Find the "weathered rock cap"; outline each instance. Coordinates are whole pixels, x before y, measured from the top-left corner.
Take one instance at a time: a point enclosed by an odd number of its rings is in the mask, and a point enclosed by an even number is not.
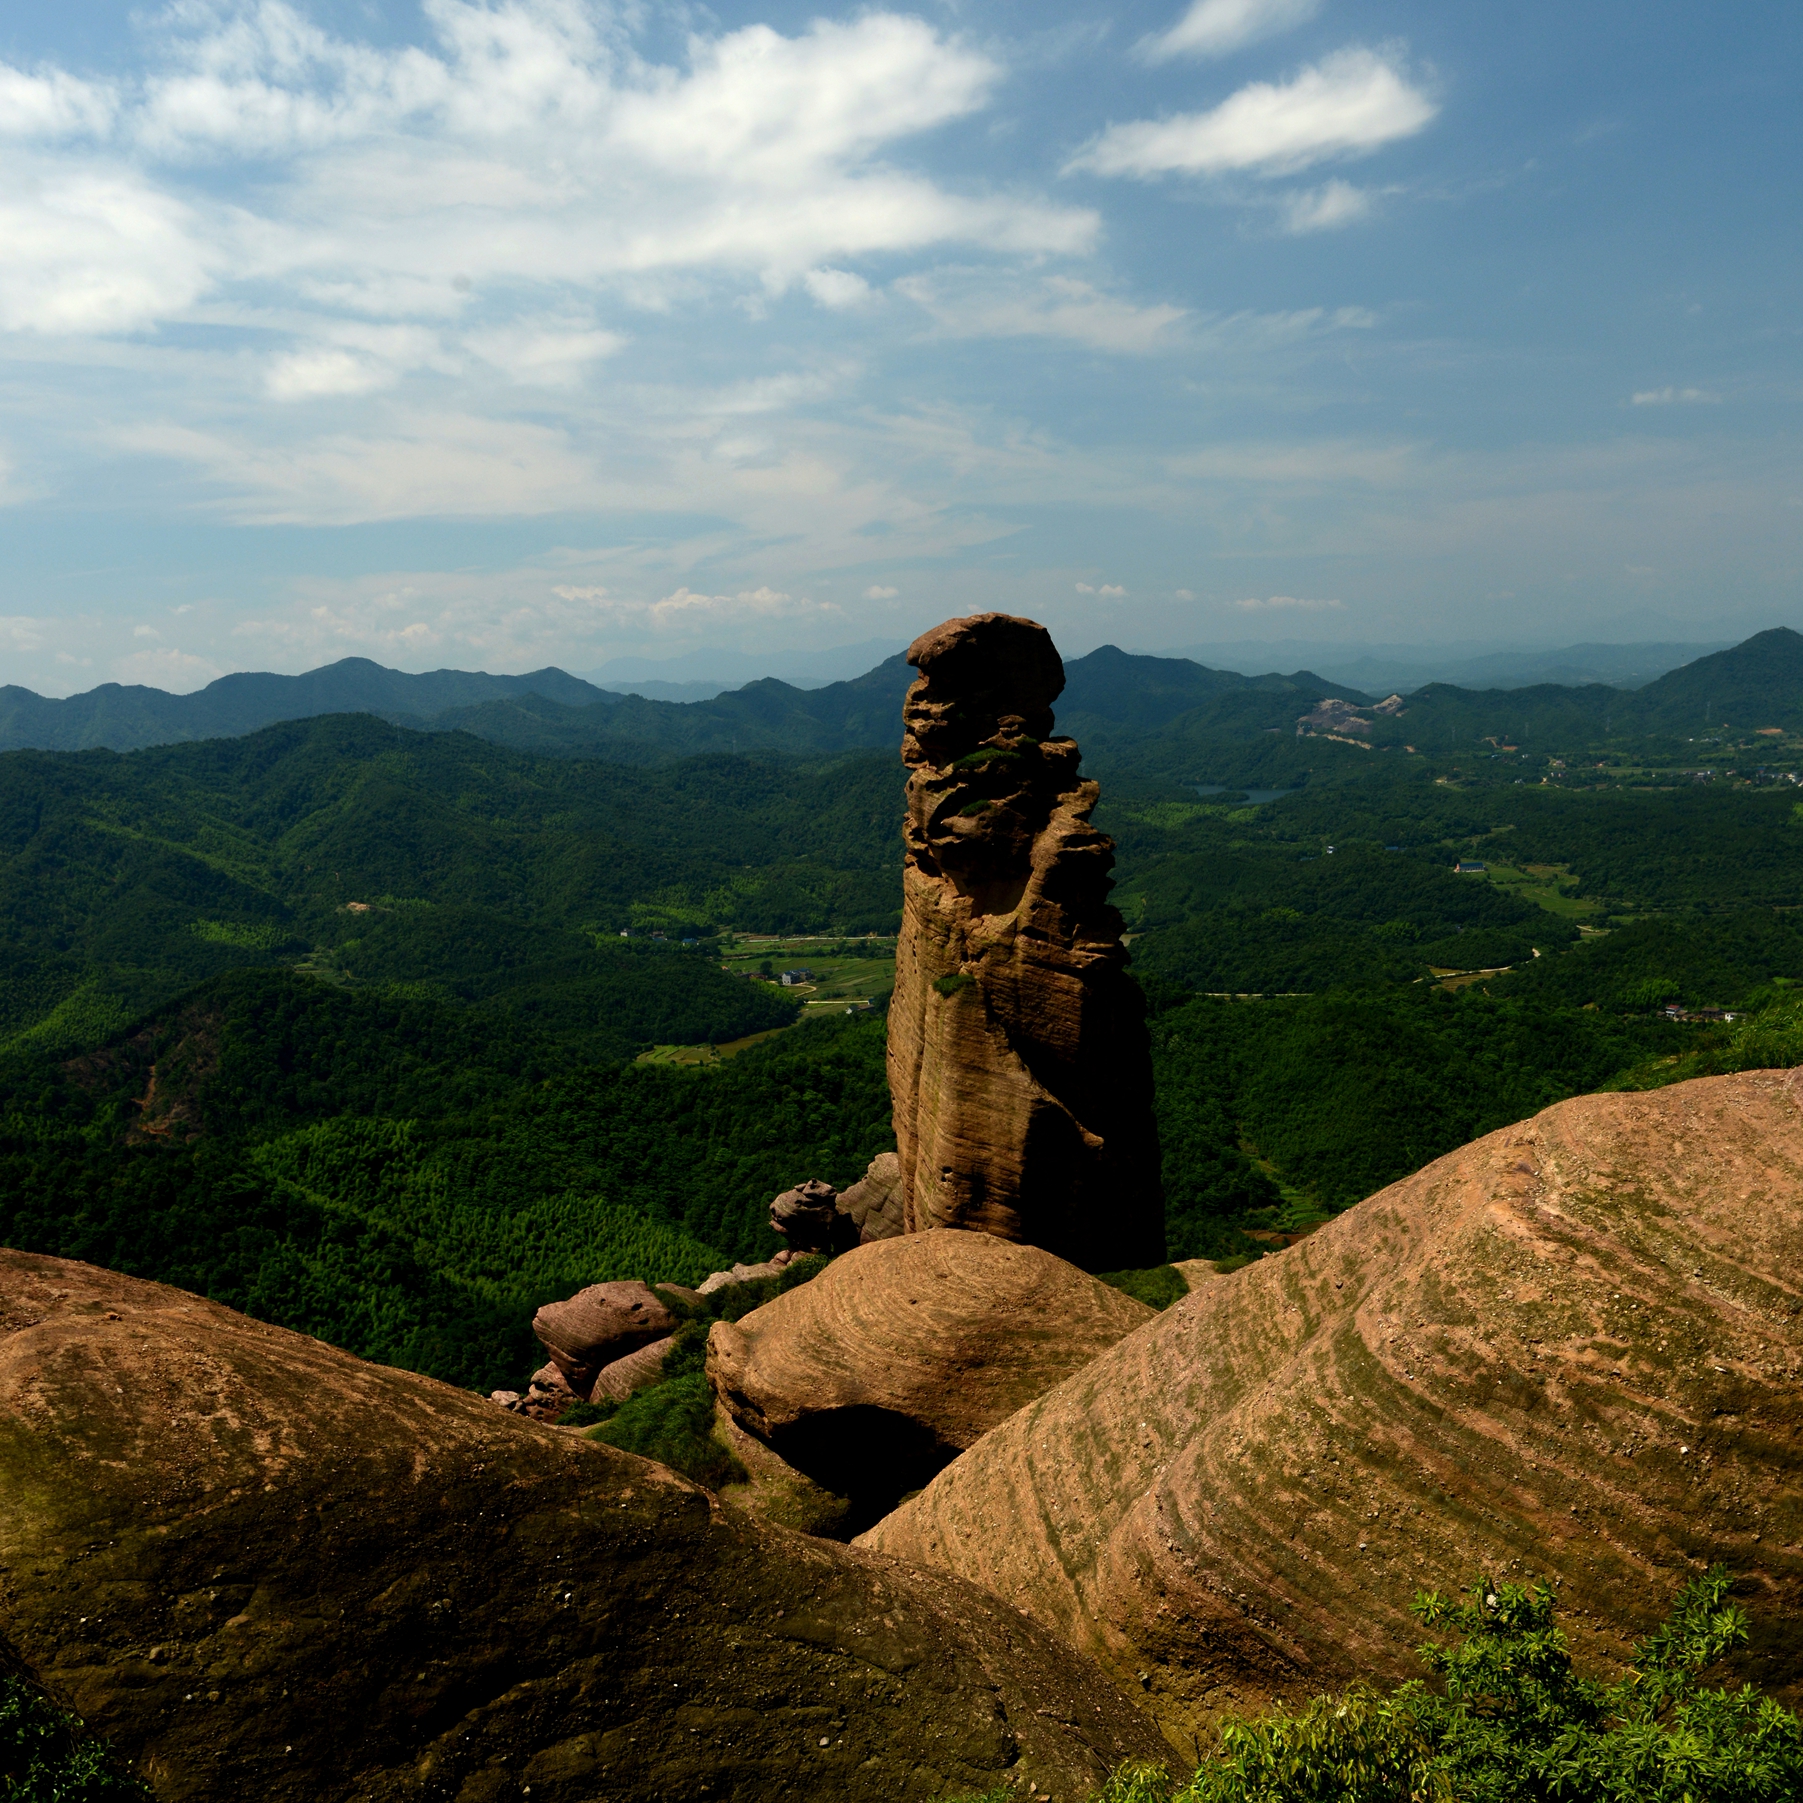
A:
[[[857,1243],[856,1230],[840,1210],[838,1192],[830,1185],[818,1179],[810,1179],[776,1196],[771,1203],[769,1221],[772,1229],[785,1237],[791,1250],[798,1253],[827,1253],[844,1250]]]
[[[844,1254],[817,1277],[732,1323],[716,1323],[709,1333],[707,1371],[716,1395],[738,1424],[824,1488],[847,1497],[872,1520],[996,1425],[1155,1316],[1150,1308],[1040,1248],[950,1229],[883,1239]]]
[[[1035,738],[1043,739],[1053,730],[1052,704],[1065,685],[1064,666],[1047,629],[1028,618],[992,612],[949,620],[919,636],[908,649],[907,661],[922,672],[904,702],[904,762],[943,765],[989,738],[1005,719]]]
[[[588,1286],[564,1301],[545,1305],[535,1315],[532,1329],[577,1396],[588,1399],[600,1369],[637,1348],[675,1332],[677,1318],[645,1283],[634,1281],[616,1281]]]

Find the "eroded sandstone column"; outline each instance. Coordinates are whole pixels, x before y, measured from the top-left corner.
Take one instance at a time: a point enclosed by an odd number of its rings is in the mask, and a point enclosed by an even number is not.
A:
[[[1099,785],[1080,777],[1075,741],[1054,737],[1051,704],[1064,686],[1063,664],[1045,628],[1030,620],[993,613],[949,621],[916,639],[907,660],[921,672],[905,700],[903,758],[910,768],[902,922],[887,1058],[908,1232],[955,1226],[1043,1247],[1091,1270],[1139,1267],[1163,1261],[1163,1212],[1143,998],[1127,975],[1120,914],[1107,903],[1114,846],[1088,823]]]

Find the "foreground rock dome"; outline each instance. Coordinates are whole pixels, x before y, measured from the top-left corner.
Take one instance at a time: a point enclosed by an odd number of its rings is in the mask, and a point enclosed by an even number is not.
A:
[[[1803,1073],[1760,1072],[1688,1082],[1659,1092],[1578,1097],[1448,1155],[1349,1211],[1291,1249],[1205,1285],[990,1433],[860,1542],[985,1584],[1140,1687],[1180,1745],[1218,1712],[1416,1674],[1411,1594],[1484,1576],[1552,1581],[1579,1659],[1607,1667],[1627,1650],[1612,1629],[1651,1630],[1686,1577],[1716,1559],[1738,1573],[1755,1634],[1742,1670],[1793,1707],[1803,1686]]]
[[[501,1411],[470,1393],[354,1357],[177,1290],[54,1259],[0,1250],[0,1670],[26,1669],[130,1758],[163,1803],[349,1803],[371,1799],[555,1803],[721,1797],[756,1803],[820,1796],[884,1803],[1031,1783],[1062,1798],[1085,1792],[1119,1759],[1159,1753],[1158,1732],[1086,1659],[969,1584],[752,1521],[656,1464]]]

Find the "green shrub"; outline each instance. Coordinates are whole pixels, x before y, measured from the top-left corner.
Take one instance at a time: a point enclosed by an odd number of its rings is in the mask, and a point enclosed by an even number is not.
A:
[[[141,1782],[119,1770],[105,1744],[87,1735],[78,1721],[58,1710],[42,1692],[18,1678],[0,1678],[0,1803],[138,1803],[151,1795]]]
[[[1189,1293],[1189,1283],[1174,1266],[1167,1264],[1146,1269],[1098,1273],[1099,1280],[1116,1288],[1155,1309],[1162,1311]]]
[[[1460,1599],[1418,1594],[1413,1610],[1430,1627],[1452,1629],[1460,1640],[1428,1643],[1418,1653],[1438,1686],[1412,1681],[1387,1696],[1367,1686],[1252,1721],[1231,1720],[1222,1728],[1221,1751],[1178,1790],[1155,1767],[1122,1768],[1093,1803],[1132,1803],[1169,1797],[1175,1803],[1779,1803],[1803,1793],[1803,1727],[1792,1713],[1748,1687],[1707,1689],[1698,1677],[1747,1636],[1746,1617],[1727,1597],[1732,1579],[1718,1566],[1686,1584],[1664,1626],[1632,1648],[1624,1677],[1607,1686],[1577,1674],[1547,1586],[1478,1583]]]
[[[947,973],[934,980],[932,987],[939,995],[950,998],[964,989],[973,986],[975,979],[962,972]]]
[[[703,1373],[693,1372],[639,1392],[622,1404],[607,1421],[587,1430],[590,1437],[666,1465],[712,1490],[726,1483],[747,1481],[743,1466],[713,1434],[715,1400]]]

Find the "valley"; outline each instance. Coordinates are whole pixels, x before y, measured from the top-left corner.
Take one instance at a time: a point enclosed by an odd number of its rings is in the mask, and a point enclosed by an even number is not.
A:
[[[481,1578],[467,1520],[419,1516],[468,1635],[412,1679],[399,1649],[437,1605],[365,1529],[338,1608],[375,1625],[342,1694],[386,1727],[357,1756],[400,1797],[403,1743],[466,1803],[531,1795],[663,1794],[679,1767],[628,1749],[669,1729],[641,1674],[696,1691],[692,1778],[778,1797],[797,1768],[748,1750],[745,1713],[772,1696],[832,1755],[837,1796],[979,1796],[1025,1772],[1074,1803],[1129,1765],[1192,1757],[1231,1710],[1301,1708],[1325,1687],[1407,1677],[1409,1586],[1533,1572],[1584,1616],[1655,1626],[1652,1590],[1698,1561],[1736,1560],[1765,1625],[1740,1671],[1789,1703],[1796,1510],[1789,1470],[1793,1240],[1803,1225],[1787,1068],[1803,1062],[1803,803],[1782,759],[1802,725],[1803,637],[1777,632],[1630,690],[1420,691],[1389,711],[1302,674],[1253,679],[1106,648],[1060,668],[1055,735],[1039,675],[996,699],[950,640],[943,690],[910,694],[908,773],[895,757],[907,665],[810,692],[764,683],[705,704],[459,691],[431,716],[324,712],[177,743],[0,752],[0,1213],[16,1397],[87,1319],[144,1324],[59,1358],[61,1409],[140,1357],[147,1402],[107,1402],[106,1433],[150,1452],[156,1495],[109,1491],[109,1534],[185,1491],[177,1425],[227,1418],[166,1374],[191,1357],[236,1420],[264,1421],[259,1385],[319,1386],[317,1520],[357,1482],[398,1498],[399,1440],[361,1448],[347,1424],[366,1395],[382,1426],[416,1418],[471,1508],[638,1610],[683,1606],[750,1648],[786,1609],[785,1560],[817,1588],[817,1686],[890,1686],[891,1726],[781,1686],[769,1647],[739,1670],[690,1644],[572,1676],[619,1625],[612,1603],[560,1640],[521,1574]],[[611,1284],[677,1296],[664,1351],[617,1395],[556,1389],[535,1324],[545,1307]],[[916,1656],[856,1651],[886,1583],[922,1634],[960,1647],[945,1708],[1006,1694],[1006,1727],[963,1727],[952,1754],[906,1740]],[[156,1795],[191,1795],[196,1752],[59,1652],[51,1663],[106,1732],[157,1746]],[[770,1210],[805,1179],[844,1199],[895,1166],[902,1188],[838,1239],[799,1240]],[[116,1603],[121,1648],[159,1636],[221,1672],[256,1665],[236,1618],[178,1633],[144,1600]],[[1702,699],[1750,727],[1707,780],[1684,777],[1678,735]],[[1713,1461],[1700,1489],[1663,1453],[1629,1471],[1616,1451],[1669,1414]],[[212,1543],[189,1496],[167,1576],[171,1596],[195,1592]],[[1018,1270],[901,1263],[967,1240],[1035,1252]],[[43,1538],[0,1547],[7,1570],[74,1557],[73,1501]],[[331,1748],[313,1741],[285,1796],[351,1796]],[[206,1480],[236,1499],[292,1480],[274,1453]],[[583,1483],[617,1500],[620,1531],[570,1540]],[[246,1528],[285,1567],[315,1556],[247,1501]],[[1045,1309],[1083,1344],[1065,1366],[1020,1326]],[[516,1758],[493,1706],[546,1686]],[[989,1594],[1036,1624],[1030,1646],[983,1625]],[[620,1576],[683,1523],[663,1577]],[[1055,1690],[1072,1727],[1048,1738],[1025,1720]],[[5,1627],[48,1659],[49,1613]],[[537,1420],[499,1414],[488,1393],[536,1397]],[[1334,735],[1297,730],[1335,698]]]

